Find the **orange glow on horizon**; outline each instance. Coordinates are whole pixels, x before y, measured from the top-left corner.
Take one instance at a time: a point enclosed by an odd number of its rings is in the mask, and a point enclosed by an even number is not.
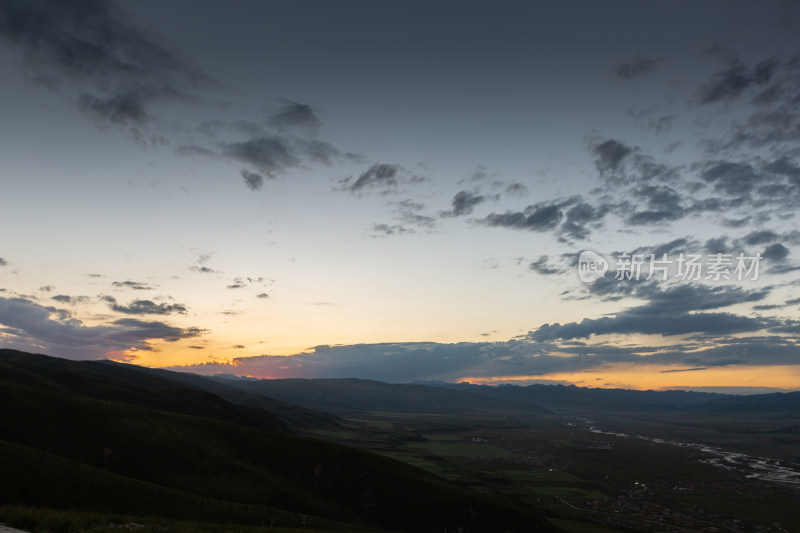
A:
[[[745,366],[711,367],[700,369],[689,367],[672,367],[652,365],[609,365],[588,371],[521,376],[467,376],[457,380],[476,384],[529,383],[554,381],[567,383],[582,387],[603,388],[621,388],[641,390],[678,389],[713,387],[766,387],[796,390],[800,381],[800,365],[768,366]]]

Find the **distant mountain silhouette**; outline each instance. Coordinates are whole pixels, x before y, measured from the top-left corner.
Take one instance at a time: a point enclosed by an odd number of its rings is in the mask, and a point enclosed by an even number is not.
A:
[[[415,412],[420,413],[459,413],[524,410],[530,412],[547,412],[542,408],[531,404],[498,397],[476,394],[471,390],[466,390],[411,384],[391,384],[363,379],[312,379],[240,380],[217,376],[216,380],[249,392],[266,395],[283,401],[313,409],[323,409],[340,413],[359,411]]]

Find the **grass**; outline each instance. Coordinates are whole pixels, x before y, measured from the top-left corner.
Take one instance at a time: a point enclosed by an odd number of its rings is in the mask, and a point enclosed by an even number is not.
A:
[[[261,526],[193,521],[183,521],[169,520],[159,517],[89,512],[20,506],[0,506],[0,523],[32,533],[119,533],[125,531],[134,531],[140,533],[291,533],[303,531],[311,531],[319,533],[333,533],[334,530],[303,528],[302,519],[288,527],[291,522],[273,517],[265,517]],[[364,532],[378,533],[383,530],[371,529]]]
[[[0,480],[0,502],[88,512],[159,516],[165,519],[261,525],[268,516],[299,526],[305,514],[308,528],[359,530],[362,523],[385,528],[434,530],[492,516],[500,516],[507,525],[542,521],[535,512],[459,486],[404,463],[364,451],[304,437],[275,433],[232,423],[65,393],[60,391],[0,382]],[[111,462],[103,466],[103,447],[112,448]]]
[[[782,526],[790,531],[800,531],[800,512],[797,498],[779,497],[773,495],[769,498],[760,499],[740,497],[736,495],[698,494],[677,496],[673,498],[675,501],[711,512],[729,516],[734,516],[762,523],[771,524],[775,522],[780,522]]]
[[[457,440],[449,441],[440,440],[421,443],[409,443],[408,449],[421,453],[425,453],[447,458],[466,458],[485,457],[494,458],[513,457],[514,454],[505,450],[489,444],[479,443],[465,442]]]

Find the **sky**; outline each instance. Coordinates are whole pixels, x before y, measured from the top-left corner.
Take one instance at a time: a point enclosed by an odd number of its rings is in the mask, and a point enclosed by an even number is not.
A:
[[[5,1],[0,6],[0,346],[73,359],[106,359],[207,374],[223,373],[259,377],[357,377],[393,382],[553,383],[643,389],[677,388],[745,393],[800,389],[800,234],[795,213],[800,195],[800,3],[787,1],[553,2],[403,1]]]

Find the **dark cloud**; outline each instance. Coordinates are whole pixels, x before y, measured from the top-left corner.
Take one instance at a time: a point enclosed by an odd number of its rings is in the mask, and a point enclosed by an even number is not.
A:
[[[618,169],[625,158],[633,153],[633,149],[627,146],[621,142],[616,140],[607,140],[591,147],[593,152],[597,157],[596,162],[597,167],[601,174],[614,171]]]
[[[628,223],[636,225],[650,224],[677,220],[685,216],[685,211],[682,205],[682,197],[677,191],[670,187],[658,185],[644,185],[637,188],[632,191],[635,198],[646,202],[647,209],[636,212],[630,215],[627,220]]]
[[[644,77],[652,72],[662,62],[664,58],[658,57],[656,58],[637,58],[623,63],[618,66],[615,72],[617,78],[623,80],[627,80]]]
[[[311,130],[316,130],[321,126],[321,122],[312,106],[291,101],[289,101],[282,108],[272,115],[268,121],[270,125],[280,129],[297,128],[301,128]]]
[[[607,204],[603,204],[599,206],[594,206],[584,201],[579,197],[574,197],[564,206],[570,206],[566,211],[566,217],[560,229],[560,232],[570,238],[580,240],[587,239],[592,230],[600,228],[605,217],[611,210],[611,206]]]
[[[529,269],[543,275],[552,275],[560,273],[562,271],[557,267],[549,265],[549,255],[542,255],[537,259],[529,264]]]
[[[399,235],[407,233],[416,233],[413,229],[405,227],[401,225],[374,224],[372,228],[372,232],[379,235],[384,236],[395,235]]]
[[[564,214],[559,204],[541,204],[540,205],[530,206],[523,212],[492,213],[482,220],[484,224],[495,227],[505,227],[515,229],[534,231],[544,231],[556,228],[563,218]]]
[[[761,177],[750,164],[724,161],[709,164],[706,169],[702,172],[701,177],[703,180],[714,185],[715,190],[731,195],[745,195],[750,193],[756,184],[760,181]]]
[[[766,247],[766,248],[761,254],[764,259],[772,261],[782,261],[786,259],[790,253],[788,248],[786,248],[783,244],[779,243],[775,243]]]
[[[88,0],[73,2],[8,0],[0,3],[0,39],[18,52],[31,76],[53,87],[62,87],[65,81],[74,82],[82,93],[78,99],[78,108],[93,119],[120,124],[141,124],[148,120],[147,106],[158,100],[186,97],[188,90],[209,79],[196,69],[188,68],[171,53],[140,29],[131,24],[124,13],[108,2],[97,0]]]
[[[447,217],[456,217],[471,214],[475,206],[476,206],[485,201],[487,197],[468,191],[459,191],[453,198],[451,203],[452,207],[450,210],[441,212],[441,215]]]
[[[728,68],[714,73],[710,81],[699,88],[697,92],[697,100],[702,104],[707,104],[736,99],[747,89],[754,86],[762,86],[769,83],[774,74],[779,63],[776,59],[771,58],[761,62],[750,68],[743,64],[737,62]]]
[[[708,367],[695,367],[697,368],[680,369],[664,370],[660,371],[660,373],[664,373],[685,372],[690,372],[708,370]]]
[[[118,282],[119,281],[112,282],[112,286],[120,288],[125,288],[135,290],[154,290],[154,288],[144,283],[127,280],[128,281]]]
[[[270,355],[237,358],[230,363],[249,375],[279,377],[358,377],[396,383],[427,379],[453,378],[461,372],[486,364],[499,355],[506,356],[510,353],[509,347],[487,343],[470,343],[442,344],[421,342],[417,343],[394,343],[339,346],[316,346],[310,353],[298,354],[285,358]],[[233,367],[226,363],[206,363],[174,369],[202,373],[232,373]]]
[[[260,189],[263,185],[264,181],[264,177],[257,173],[252,172],[245,170],[241,170],[240,174],[244,180],[246,186],[252,190],[256,190]]]
[[[612,364],[638,365],[663,365],[675,370],[698,371],[702,368],[736,365],[792,365],[800,355],[800,347],[791,339],[775,335],[743,337],[722,337],[715,343],[701,344],[694,342],[661,347],[593,345],[568,340],[559,344],[526,340],[449,344],[427,343],[407,343],[319,346],[308,352],[287,356],[261,356],[236,358],[226,363],[215,362],[172,368],[176,370],[205,374],[229,373],[248,376],[309,378],[322,377],[352,377],[385,381],[390,383],[429,380],[459,381],[468,376],[545,376],[550,373],[582,372],[600,369]]]
[[[781,156],[766,166],[765,169],[769,172],[789,177],[795,179],[800,179],[800,166],[787,156]]]
[[[437,218],[426,214],[422,214],[425,207],[423,204],[406,199],[398,203],[396,211],[397,217],[404,225],[429,230],[437,225]]]
[[[380,163],[376,163],[362,173],[356,178],[351,176],[341,181],[344,189],[353,193],[360,192],[366,189],[376,189],[385,192],[394,189],[399,185],[400,175],[404,171],[401,165]]]
[[[270,178],[274,178],[276,174],[282,173],[288,167],[296,167],[300,165],[301,161],[287,138],[279,135],[274,135],[249,139],[245,141],[224,144],[222,148],[224,155],[248,164],[258,169]]]
[[[8,264],[6,260],[4,258],[0,257],[0,266],[6,266]]]
[[[189,266],[189,268],[191,271],[203,274],[210,274],[217,273],[219,272],[205,265],[211,259],[211,255],[207,254],[201,254],[196,261],[197,264]]]
[[[747,234],[743,239],[746,244],[751,245],[756,245],[769,243],[773,242],[779,238],[778,234],[772,231],[768,230],[761,230],[759,231],[754,231]]]
[[[612,317],[604,317],[597,319],[584,319],[581,323],[573,322],[562,325],[558,323],[541,325],[531,336],[534,341],[548,341],[558,339],[566,340],[580,338],[588,338],[594,335],[615,334],[647,334],[667,336],[694,333],[721,335],[762,330],[776,324],[772,321],[758,318],[753,318],[727,313],[682,313],[674,315],[654,317],[650,316],[639,316],[633,313],[625,313]]]
[[[172,304],[156,303],[150,300],[142,300],[140,299],[134,300],[128,305],[121,305],[117,303],[116,299],[110,296],[106,296],[102,298],[108,303],[110,308],[114,311],[126,314],[143,315],[168,315],[173,313],[186,314],[187,310],[186,306],[179,304]]]
[[[800,101],[800,59],[796,56],[782,63],[773,57],[763,61],[750,71],[738,64],[728,71],[735,82],[729,84],[723,83],[714,87],[720,90],[710,93],[719,96],[719,100],[731,100],[746,94],[754,94],[749,88],[759,88],[750,101],[754,108],[743,108],[748,114],[732,123],[730,136],[708,144],[715,150],[735,149],[745,146],[757,148],[768,146],[781,159],[789,156],[797,157],[793,149],[800,137],[800,113],[797,106]],[[701,95],[709,86],[704,86],[697,92]],[[777,168],[767,171],[776,172]],[[726,80],[724,75],[719,79]]]
[[[515,196],[519,197],[527,195],[529,192],[528,187],[521,183],[512,183],[505,188],[505,193],[511,196]]]
[[[131,336],[142,336],[147,339],[160,339],[170,342],[176,342],[182,339],[199,337],[205,331],[196,327],[184,328],[177,328],[158,321],[144,321],[137,319],[127,318],[113,321],[112,324],[131,329],[113,335],[112,338],[119,340]]]
[[[269,298],[269,294],[265,293],[261,293],[257,295],[257,298],[264,299]]]
[[[58,294],[59,295],[54,295],[51,299],[60,303],[68,304],[73,305],[80,303],[84,303],[90,300],[87,296],[73,296]]]
[[[84,94],[79,97],[78,104],[79,109],[90,118],[100,123],[105,122],[110,122],[121,125],[125,125],[130,123],[139,124],[146,122],[149,118],[143,107],[143,98],[132,91],[123,94],[119,94],[106,98],[99,98],[92,95]]]
[[[255,278],[249,277],[235,277],[227,287],[229,289],[238,289],[245,288],[251,285],[256,284],[265,284],[267,280],[262,277]]]
[[[720,237],[708,239],[704,245],[703,250],[708,254],[721,254],[731,253],[732,251],[731,245],[728,243],[728,239],[725,235]]]
[[[203,331],[197,328],[176,328],[162,322],[131,319],[121,319],[103,325],[89,326],[74,318],[70,312],[52,307],[46,307],[22,298],[0,298],[0,323],[7,340],[7,345],[28,351],[45,352],[51,355],[76,359],[97,359],[124,352],[156,350],[150,341],[157,340],[172,342],[201,335]]]
[[[766,329],[778,326],[777,320],[766,318],[754,318],[720,312],[705,312],[741,303],[749,303],[762,300],[769,294],[769,289],[755,289],[747,292],[739,287],[711,286],[692,284],[684,284],[664,289],[652,282],[612,281],[602,278],[591,284],[590,290],[596,294],[608,296],[623,295],[647,300],[647,303],[627,309],[613,316],[590,319],[564,324],[545,324],[529,335],[536,341],[568,340],[606,334],[654,334],[666,336],[694,333],[721,335]]]

